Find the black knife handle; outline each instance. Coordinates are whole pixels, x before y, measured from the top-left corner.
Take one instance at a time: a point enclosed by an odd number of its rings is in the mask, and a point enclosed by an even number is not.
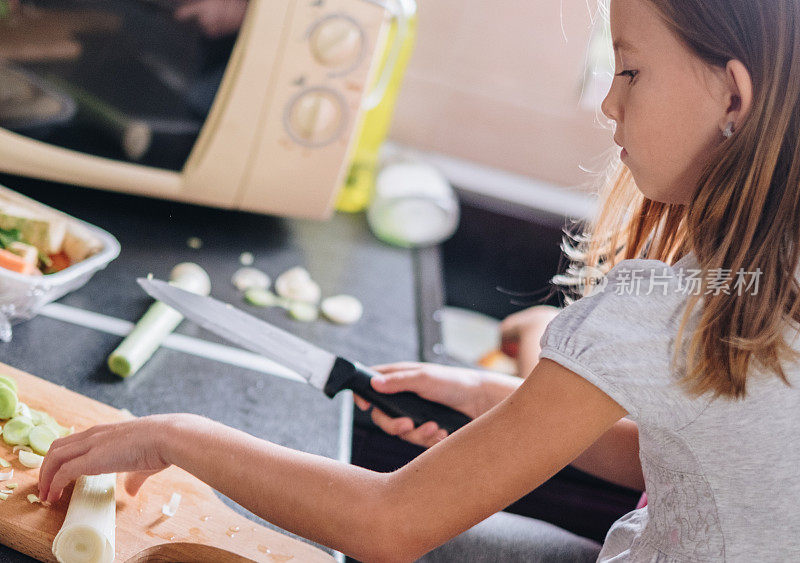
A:
[[[470,417],[445,405],[425,399],[413,392],[383,393],[374,390],[370,381],[373,376],[380,375],[360,364],[348,361],[342,358],[337,358],[324,390],[330,398],[343,389],[349,389],[374,405],[391,417],[410,417],[414,423],[415,427],[432,420],[451,434],[471,421]]]

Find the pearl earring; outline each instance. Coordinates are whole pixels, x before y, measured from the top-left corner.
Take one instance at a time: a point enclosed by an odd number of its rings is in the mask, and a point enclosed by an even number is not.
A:
[[[729,138],[733,135],[734,129],[734,122],[728,122],[726,128],[722,133],[725,138]]]

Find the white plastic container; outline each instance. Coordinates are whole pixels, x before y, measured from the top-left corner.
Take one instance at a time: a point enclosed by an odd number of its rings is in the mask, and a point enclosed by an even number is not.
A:
[[[460,215],[458,202],[452,188],[443,175],[434,167],[423,162],[409,161],[403,161],[386,165],[380,172],[376,180],[375,195],[367,213],[368,222],[374,234],[383,241],[400,247],[421,247],[437,244],[452,236],[458,225]]]
[[[26,207],[33,208],[45,215],[55,215],[67,220],[67,229],[77,236],[85,236],[96,242],[99,248],[98,252],[79,262],[57,273],[40,276],[23,275],[0,267],[0,340],[7,342],[11,340],[12,333],[11,324],[34,317],[43,306],[82,286],[98,271],[106,267],[120,253],[120,244],[111,234],[99,228],[43,204],[0,185],[0,198],[7,201],[12,201]]]

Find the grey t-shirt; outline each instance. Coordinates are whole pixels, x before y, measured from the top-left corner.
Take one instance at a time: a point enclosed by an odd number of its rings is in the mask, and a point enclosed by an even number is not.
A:
[[[759,369],[754,362],[748,375],[747,397],[739,402],[706,394],[692,398],[676,384],[686,367],[682,361],[670,370],[670,361],[682,316],[700,268],[691,253],[672,266],[656,260],[625,260],[607,274],[607,283],[565,308],[549,325],[542,338],[541,356],[555,361],[588,380],[621,405],[639,426],[640,455],[648,497],[647,506],[624,515],[609,529],[598,561],[660,561],[669,562],[712,561],[800,561],[800,389],[800,365],[785,365],[792,388],[775,375]],[[752,293],[755,273],[731,274],[729,284],[719,283],[717,291]],[[699,304],[690,318],[683,341],[685,347],[699,317]],[[797,349],[798,326],[791,325],[784,332],[785,339]],[[750,274],[749,289],[733,283]]]

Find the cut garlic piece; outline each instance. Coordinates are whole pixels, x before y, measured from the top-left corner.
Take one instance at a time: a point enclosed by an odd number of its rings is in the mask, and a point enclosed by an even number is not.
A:
[[[363,313],[363,306],[358,299],[350,295],[336,295],[323,300],[321,304],[321,310],[326,317],[333,322],[340,324],[352,324],[358,321],[361,317]]]
[[[321,290],[319,285],[313,280],[312,280],[308,271],[301,267],[295,267],[285,272],[278,277],[275,282],[275,292],[282,297],[296,301],[300,301],[315,304],[319,302],[321,295]]]
[[[236,271],[233,275],[231,280],[233,285],[240,291],[245,291],[252,288],[267,289],[271,282],[269,276],[264,272],[255,268],[249,267],[243,267]]]

